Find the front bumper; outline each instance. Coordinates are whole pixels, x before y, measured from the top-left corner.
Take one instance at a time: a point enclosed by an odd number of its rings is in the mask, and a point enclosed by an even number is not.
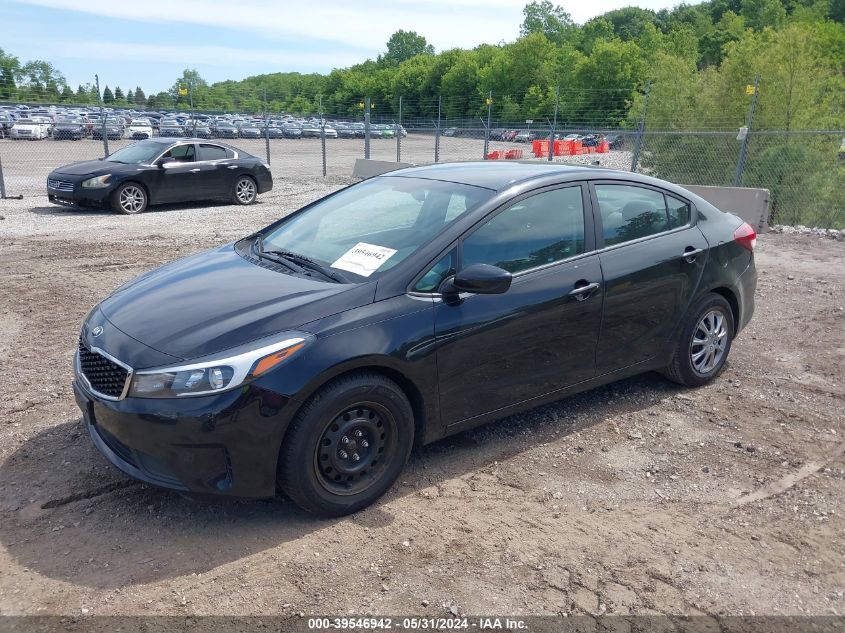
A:
[[[222,495],[247,498],[259,498],[275,496],[278,450],[294,407],[290,398],[263,389],[255,384],[218,395],[177,399],[154,399],[132,398],[116,401],[104,400],[91,393],[77,377],[73,383],[74,393],[93,443],[109,462],[133,478],[161,487],[192,493]]]
[[[47,195],[49,202],[62,206],[89,207],[96,207],[105,208],[110,205],[110,196],[112,191],[112,187],[83,189],[79,183],[74,183],[72,192],[65,189],[59,189],[47,186]]]

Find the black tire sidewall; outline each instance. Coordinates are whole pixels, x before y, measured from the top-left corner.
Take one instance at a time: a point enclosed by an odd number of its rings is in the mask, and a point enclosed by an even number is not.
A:
[[[253,204],[257,199],[258,192],[257,191],[257,182],[250,176],[241,175],[234,180],[232,192],[232,198],[235,203],[242,206],[247,206]],[[237,191],[238,183],[243,180],[247,180],[251,181],[255,190],[252,200],[248,202],[244,202],[239,199],[237,195]]]
[[[733,315],[730,305],[720,294],[708,294],[700,300],[691,311],[683,329],[676,354],[678,354],[678,367],[684,384],[695,387],[705,385],[717,377],[724,369],[730,353],[735,332],[735,327]],[[699,374],[693,367],[690,352],[691,341],[699,322],[706,313],[717,308],[725,316],[728,326],[728,332],[726,348],[719,365],[715,370],[706,375]]]
[[[285,439],[280,456],[280,468],[286,475],[279,479],[283,489],[297,504],[311,512],[326,516],[340,516],[354,512],[373,503],[389,489],[402,471],[410,455],[413,443],[414,431],[413,411],[404,394],[397,386],[388,381],[368,382],[366,378],[331,385],[317,396],[316,402],[309,406],[304,416],[294,421],[294,427]],[[367,489],[354,495],[338,495],[326,489],[320,482],[314,470],[314,458],[317,447],[329,422],[346,409],[365,402],[372,402],[388,410],[396,422],[396,438],[394,452],[387,467],[381,473],[378,479]]]

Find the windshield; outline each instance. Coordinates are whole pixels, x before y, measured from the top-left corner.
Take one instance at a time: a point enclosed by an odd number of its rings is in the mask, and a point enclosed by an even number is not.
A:
[[[147,120],[133,120],[131,123],[132,126],[149,126],[150,122]]]
[[[293,216],[263,237],[263,250],[291,251],[305,256],[359,280],[369,277],[374,278],[403,261],[453,220],[491,197],[495,193],[488,189],[461,184],[405,177],[382,177],[371,179],[346,189]]]
[[[132,164],[148,164],[162,152],[167,146],[161,143],[153,141],[142,141],[119,150],[110,155],[107,160],[113,162]]]

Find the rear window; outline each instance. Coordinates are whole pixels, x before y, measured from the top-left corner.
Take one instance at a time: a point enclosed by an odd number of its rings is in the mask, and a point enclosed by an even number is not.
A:
[[[233,157],[235,153],[220,146],[208,144],[200,144],[199,149],[199,160],[202,161],[219,160]]]

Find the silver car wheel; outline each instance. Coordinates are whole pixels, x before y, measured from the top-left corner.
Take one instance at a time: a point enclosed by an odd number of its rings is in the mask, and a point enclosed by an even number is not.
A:
[[[249,204],[253,202],[256,196],[256,190],[254,182],[248,178],[241,178],[236,185],[236,195],[239,201],[243,204]]]
[[[703,376],[709,374],[719,367],[724,356],[728,340],[727,317],[719,310],[709,310],[701,319],[695,329],[690,346],[690,356],[692,367],[698,374]]]
[[[122,210],[127,213],[137,213],[143,210],[146,200],[146,196],[143,190],[134,185],[130,185],[123,188],[120,193],[118,202]]]

